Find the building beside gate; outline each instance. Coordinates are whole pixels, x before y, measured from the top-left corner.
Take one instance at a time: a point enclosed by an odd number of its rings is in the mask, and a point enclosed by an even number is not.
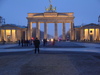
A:
[[[100,41],[100,15],[98,18],[98,24],[92,23],[80,26],[76,26],[74,27],[75,33],[75,40],[84,41]]]
[[[100,25],[99,24],[89,23],[91,24],[87,24],[79,27],[80,26],[77,27],[76,25],[75,30],[75,40],[86,41],[100,41]]]
[[[15,42],[22,39],[26,39],[27,33],[26,34],[27,28],[26,26],[19,26],[12,24],[4,24],[6,25],[1,25],[0,28],[0,41],[13,42]]]

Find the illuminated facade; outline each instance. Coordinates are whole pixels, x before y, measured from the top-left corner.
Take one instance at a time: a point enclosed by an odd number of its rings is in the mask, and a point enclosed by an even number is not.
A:
[[[75,40],[88,41],[100,41],[100,25],[98,24],[90,23],[92,24],[88,24],[83,26],[77,27],[75,27]]]
[[[28,24],[27,23],[28,30],[28,34],[27,38],[29,41],[32,37],[32,24],[35,23],[36,25],[36,36],[39,40],[40,38],[40,23],[44,23],[44,39],[47,39],[48,38],[47,33],[48,35],[47,31],[48,33],[48,23],[54,23],[54,33],[55,31],[54,36],[55,40],[58,40],[58,23],[62,23],[62,40],[66,40],[65,36],[66,38],[66,27],[65,29],[66,23],[70,23],[70,36],[71,34],[70,38],[71,40],[75,40],[74,33],[74,17],[75,19],[74,14],[73,12],[67,13],[69,12],[65,13],[60,13],[56,12],[56,7],[54,8],[51,3],[52,3],[50,0],[50,6],[44,10],[46,10],[46,12],[42,13],[28,13],[28,18],[27,16]]]
[[[7,42],[15,42],[22,39],[26,39],[27,31],[26,33],[27,28],[23,26],[19,26],[8,24],[0,26],[0,41],[4,41],[3,40]]]
[[[28,13],[28,18],[27,16],[28,24],[28,39],[29,41],[32,37],[32,24],[35,23],[36,23],[36,37],[40,39],[40,23],[44,23],[44,38],[48,38],[47,35],[48,34],[47,31],[48,27],[48,23],[54,23],[54,29],[55,35],[54,36],[55,40],[58,40],[58,23],[62,23],[62,39],[65,40],[66,40],[65,36],[66,32],[64,31],[66,31],[65,27],[66,23],[70,23],[70,30],[71,28],[70,35],[71,35],[70,39],[73,40],[74,40],[74,27],[73,29],[74,25],[74,13],[64,13],[50,12],[46,12],[44,13]]]

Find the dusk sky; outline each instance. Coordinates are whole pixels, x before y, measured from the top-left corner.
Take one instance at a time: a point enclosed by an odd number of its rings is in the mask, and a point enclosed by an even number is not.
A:
[[[5,17],[6,23],[7,24],[12,24],[23,25],[27,26],[27,21],[26,16],[27,18],[27,13],[44,13],[45,11],[45,7],[49,7],[49,0],[0,0],[0,17],[1,15],[4,19]],[[98,17],[100,14],[100,0],[51,0],[52,2],[53,7],[56,7],[57,9],[56,11],[61,13],[62,12],[74,12],[75,20],[74,18],[74,23],[77,27],[77,25],[85,24],[94,23],[98,24]],[[53,32],[51,32],[51,29],[54,27],[51,27],[55,25],[52,24],[48,24],[48,33],[52,35],[54,35],[54,32],[52,29]],[[58,24],[59,36],[60,34],[61,36],[62,30],[61,24]],[[69,26],[69,24],[66,24],[66,31],[68,30]],[[44,27],[43,29],[43,24],[41,24],[41,29],[43,32]],[[34,23],[33,26],[34,27],[35,27]]]

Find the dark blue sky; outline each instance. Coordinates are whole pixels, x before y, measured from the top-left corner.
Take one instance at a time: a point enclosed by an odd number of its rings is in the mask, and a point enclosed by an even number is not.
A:
[[[41,13],[45,12],[45,7],[48,7],[49,5],[49,0],[0,0],[0,16],[4,17],[6,19],[6,23],[8,24],[12,24],[10,23],[14,24],[27,25],[27,21],[26,16],[27,18],[27,13]],[[58,12],[74,12],[75,20],[74,19],[75,25],[81,25],[82,23],[86,24],[91,23],[98,23],[98,17],[100,14],[100,0],[52,0],[52,3],[55,8],[56,5],[57,11]],[[48,33],[53,35],[54,33],[55,32],[51,32],[51,31],[53,24],[50,25],[49,23],[48,28],[49,26],[48,31]],[[61,24],[57,24],[59,25],[58,30],[59,28],[59,36],[62,33],[61,30],[62,32],[61,28]],[[41,29],[43,32],[43,24],[41,24]],[[68,30],[69,26],[70,25],[66,25],[66,29]],[[35,26],[34,24],[33,26]]]

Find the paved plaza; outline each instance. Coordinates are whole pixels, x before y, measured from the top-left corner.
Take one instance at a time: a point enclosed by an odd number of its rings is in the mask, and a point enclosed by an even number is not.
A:
[[[34,54],[34,46],[32,45],[27,47],[27,46],[22,47],[17,44],[10,44],[0,45],[0,75],[100,75],[100,44],[91,43],[87,43],[69,42],[56,42],[54,46],[50,43],[45,47],[41,46],[43,45],[41,43],[40,53],[38,54]]]

